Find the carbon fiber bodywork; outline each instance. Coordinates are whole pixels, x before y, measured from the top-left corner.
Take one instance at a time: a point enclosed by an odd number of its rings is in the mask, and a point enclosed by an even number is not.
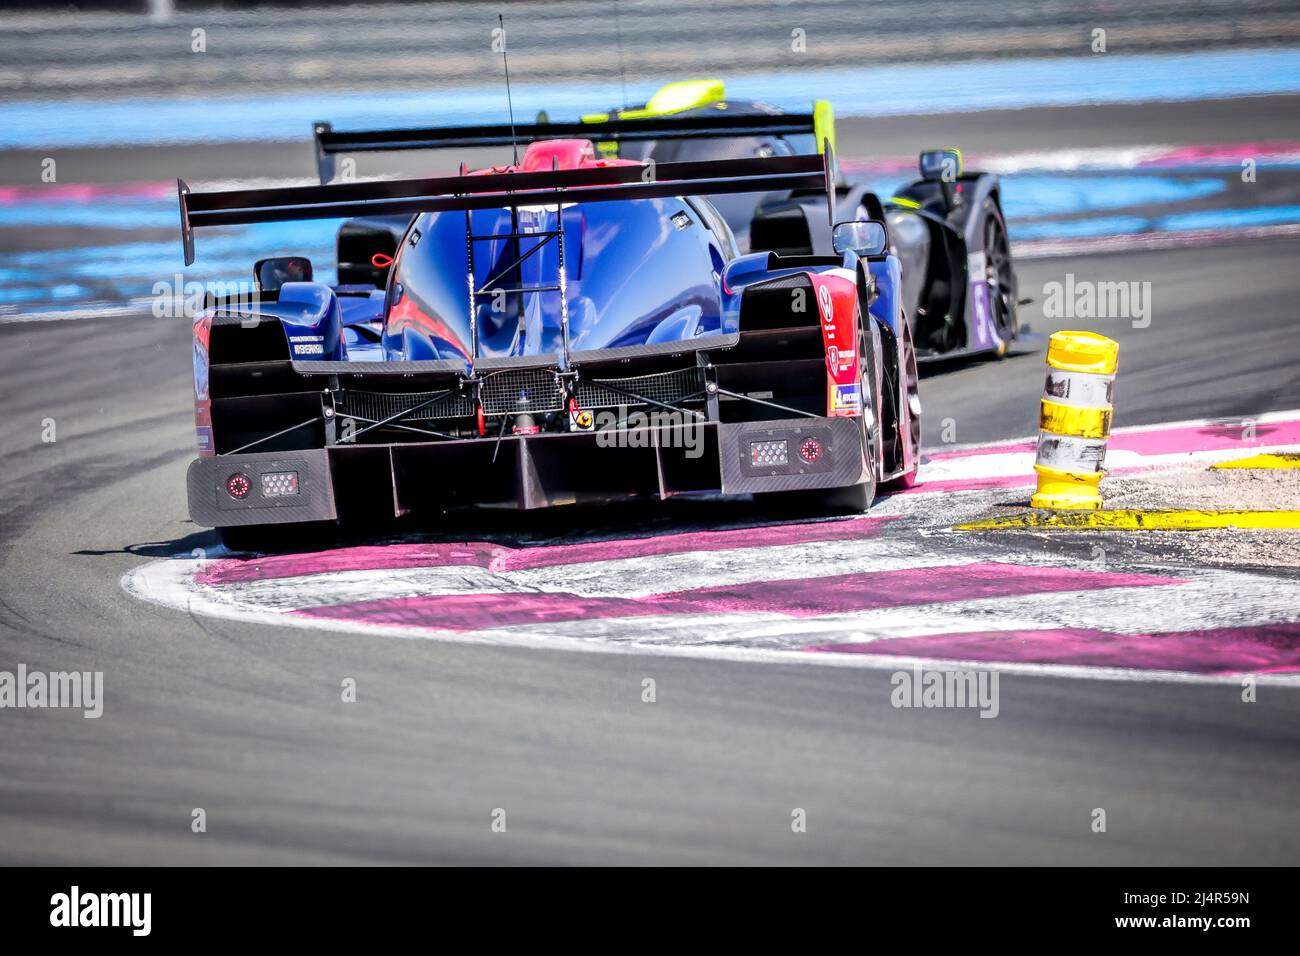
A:
[[[325,449],[305,449],[290,453],[253,454],[193,460],[187,472],[187,497],[191,519],[197,524],[214,527],[305,522],[332,520],[338,517],[329,457]],[[262,494],[261,475],[276,472],[293,472],[298,474],[299,494],[291,497],[267,497]],[[249,482],[248,496],[239,500],[228,492],[228,482],[237,475],[244,475]]]
[[[740,494],[841,487],[864,481],[867,466],[858,419],[793,418],[761,422],[677,424],[633,429],[504,437],[500,442],[479,440],[330,447],[291,453],[240,454],[194,460],[187,474],[189,509],[195,523],[224,527],[321,521],[384,512],[393,517],[471,506],[524,509],[645,497],[706,493]],[[263,474],[297,471],[301,493],[291,498],[267,498],[260,492]],[[754,465],[751,441],[788,441],[790,461],[783,465]],[[229,480],[243,474],[252,486],[246,498],[236,500],[227,489]],[[819,443],[816,461],[805,461],[798,452],[811,439]]]

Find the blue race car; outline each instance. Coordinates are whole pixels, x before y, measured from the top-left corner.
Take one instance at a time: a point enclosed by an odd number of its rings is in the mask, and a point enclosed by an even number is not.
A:
[[[233,547],[267,544],[267,529],[437,513],[459,505],[530,508],[644,495],[809,493],[828,509],[865,510],[880,482],[910,483],[918,464],[919,425],[914,348],[902,308],[900,261],[887,250],[886,225],[868,218],[835,224],[832,253],[812,255],[740,254],[731,229],[705,195],[782,191],[821,196],[823,215],[830,215],[834,160],[828,144],[822,154],[654,164],[600,156],[589,138],[532,141],[518,164],[441,178],[199,193],[178,182],[186,264],[195,260],[194,229],[279,220],[379,216],[405,218],[408,224],[391,252],[370,254],[384,285],[316,283],[307,259],[289,255],[256,263],[252,299],[214,299],[194,322],[195,388],[200,455],[188,469],[189,509],[195,523],[218,528]]]

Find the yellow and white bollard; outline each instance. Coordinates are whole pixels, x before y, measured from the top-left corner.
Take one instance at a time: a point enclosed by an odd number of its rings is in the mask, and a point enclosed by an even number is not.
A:
[[[1102,500],[1098,488],[1104,473],[1104,461],[1113,412],[1112,402],[1119,343],[1091,332],[1059,331],[1050,336],[1047,360],[1048,369],[1040,415],[1040,435],[1036,459],[1037,489],[1030,502],[1034,508],[1087,510],[1101,508]]]

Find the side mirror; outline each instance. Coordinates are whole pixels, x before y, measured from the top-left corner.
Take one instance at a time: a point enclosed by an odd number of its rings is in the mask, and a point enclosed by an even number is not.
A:
[[[263,258],[254,264],[254,275],[256,286],[260,291],[267,292],[278,291],[285,282],[296,282],[313,281],[313,268],[310,258],[299,256]]]
[[[921,178],[927,181],[955,182],[963,175],[962,151],[954,148],[937,149],[921,152],[918,165]]]
[[[881,222],[873,220],[853,220],[835,224],[832,237],[835,253],[842,254],[850,250],[862,258],[884,254],[887,241],[886,226]]]

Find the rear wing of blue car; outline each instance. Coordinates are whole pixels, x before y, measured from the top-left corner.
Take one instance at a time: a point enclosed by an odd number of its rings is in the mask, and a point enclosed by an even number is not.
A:
[[[825,191],[832,220],[834,203],[834,153],[828,142],[822,154],[713,161],[606,166],[536,172],[507,172],[432,178],[194,193],[178,179],[181,233],[186,266],[195,260],[194,228],[377,215],[413,215],[417,213],[659,198],[675,196],[798,190]]]
[[[338,154],[500,146],[556,139],[591,139],[606,143],[734,137],[815,135],[819,147],[828,140],[834,145],[833,123],[828,104],[819,103],[811,113],[764,114],[731,114],[602,119],[597,121],[521,124],[513,127],[506,125],[459,126],[377,130],[337,131],[328,123],[314,123],[315,146],[320,182],[327,183],[335,176],[335,158]]]

